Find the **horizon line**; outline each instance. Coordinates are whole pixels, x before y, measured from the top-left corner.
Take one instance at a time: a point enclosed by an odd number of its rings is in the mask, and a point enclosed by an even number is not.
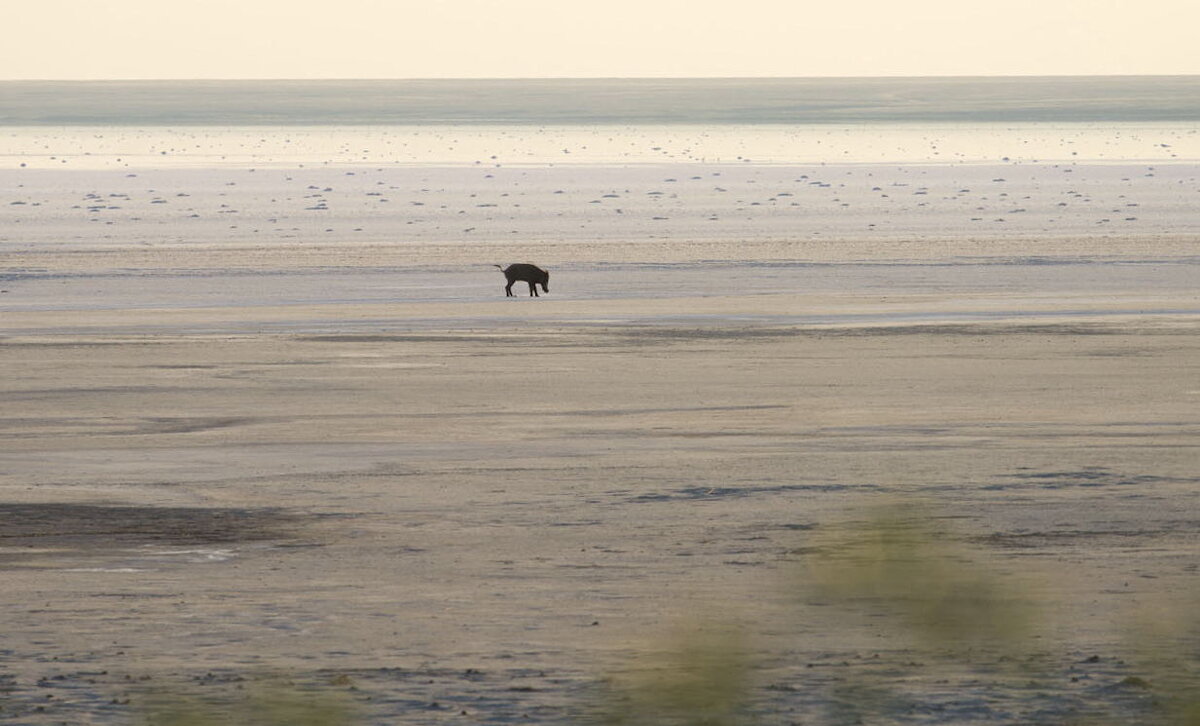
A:
[[[1030,73],[1024,74],[901,75],[835,75],[801,76],[790,75],[772,76],[733,75],[727,76],[556,76],[454,77],[210,77],[104,78],[0,78],[0,83],[82,83],[249,82],[424,82],[587,81],[718,81],[825,80],[994,80],[1017,79],[1098,79],[1137,78],[1200,78],[1200,73],[1140,73],[1118,74],[1105,73],[1083,74]]]

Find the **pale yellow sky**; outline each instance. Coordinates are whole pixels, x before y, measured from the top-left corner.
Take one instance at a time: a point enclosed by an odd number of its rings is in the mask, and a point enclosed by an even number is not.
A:
[[[1137,74],[1200,74],[1200,0],[743,0],[737,3],[690,0],[331,0],[9,0],[5,4],[6,35],[0,47],[0,79],[648,77]]]

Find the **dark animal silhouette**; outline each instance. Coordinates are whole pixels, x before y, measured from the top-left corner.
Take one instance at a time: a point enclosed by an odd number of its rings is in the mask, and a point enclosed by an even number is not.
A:
[[[505,275],[507,282],[505,289],[506,295],[510,297],[514,296],[512,289],[513,284],[518,281],[523,281],[528,283],[531,296],[540,297],[537,290],[537,285],[541,285],[543,291],[548,293],[549,272],[542,269],[533,264],[523,263],[511,264],[506,268],[496,265]]]

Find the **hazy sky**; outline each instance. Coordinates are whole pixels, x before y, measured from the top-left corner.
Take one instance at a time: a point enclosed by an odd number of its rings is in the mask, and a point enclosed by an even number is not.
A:
[[[746,0],[727,2],[699,0],[323,0],[5,0],[5,38],[0,47],[0,79],[595,77],[1111,74],[1200,74],[1200,0]]]

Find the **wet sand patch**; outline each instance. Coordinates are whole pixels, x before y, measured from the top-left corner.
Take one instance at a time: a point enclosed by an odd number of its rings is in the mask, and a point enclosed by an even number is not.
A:
[[[22,548],[43,554],[47,551],[77,554],[150,545],[166,546],[212,545],[257,542],[292,538],[315,517],[279,509],[96,505],[69,503],[16,503],[2,502],[0,507],[0,566],[21,560]]]

